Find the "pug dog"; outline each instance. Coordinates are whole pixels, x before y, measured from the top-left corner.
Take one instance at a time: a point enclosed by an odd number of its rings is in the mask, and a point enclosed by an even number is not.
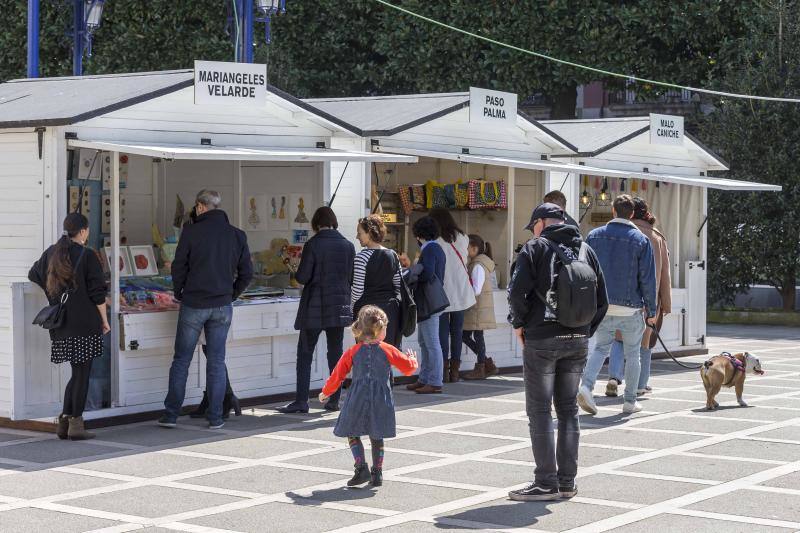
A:
[[[742,396],[745,379],[747,374],[764,375],[765,373],[758,358],[754,355],[746,352],[734,354],[724,352],[707,360],[700,369],[700,373],[707,395],[706,409],[713,412],[719,405],[715,398],[722,387],[735,387],[737,401],[740,407],[748,407]]]

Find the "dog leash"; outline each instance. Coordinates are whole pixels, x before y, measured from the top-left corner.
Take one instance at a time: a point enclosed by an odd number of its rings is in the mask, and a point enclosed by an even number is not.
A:
[[[648,325],[653,331],[662,347],[667,354],[675,363],[684,368],[692,370],[697,370],[704,366],[704,364],[692,365],[688,365],[679,361],[669,350],[660,336],[659,332],[654,325]]]

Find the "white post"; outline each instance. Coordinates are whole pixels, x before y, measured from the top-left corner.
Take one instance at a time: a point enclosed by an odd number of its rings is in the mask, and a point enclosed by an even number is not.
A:
[[[111,398],[112,406],[124,404],[120,388],[120,329],[121,325],[119,300],[120,296],[120,273],[119,269],[120,249],[120,187],[119,152],[115,151],[112,154],[111,177],[111,255],[111,307],[110,311],[111,317],[111,344],[110,348],[111,356]]]
[[[508,205],[507,210],[507,248],[508,258],[506,268],[506,272],[510,272],[510,267],[513,260],[515,241],[515,192],[515,167],[508,167],[507,178],[507,189],[506,193]],[[508,280],[507,285],[510,280]]]

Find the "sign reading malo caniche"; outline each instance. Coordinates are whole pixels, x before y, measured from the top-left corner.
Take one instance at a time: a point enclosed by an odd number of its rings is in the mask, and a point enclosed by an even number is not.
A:
[[[517,108],[517,95],[513,93],[502,92],[472,87],[470,89],[470,123],[487,123],[507,126],[516,124]]]
[[[194,72],[195,104],[206,105],[231,105],[264,106],[266,98],[266,65],[257,64],[220,62],[196,61]]]
[[[659,114],[650,114],[650,144],[677,145],[682,145],[684,134],[684,118],[680,116],[665,115]]]

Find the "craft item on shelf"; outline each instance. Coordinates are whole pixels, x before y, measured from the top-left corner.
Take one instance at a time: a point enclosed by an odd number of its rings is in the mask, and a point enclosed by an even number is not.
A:
[[[632,179],[631,186],[631,193],[637,193],[638,191],[638,180],[634,179]]]
[[[271,240],[270,246],[270,250],[261,251],[254,254],[255,261],[262,263],[262,270],[259,274],[272,275],[284,273],[288,273],[288,268],[284,262],[283,250],[290,245],[289,240],[282,238],[276,238]]]
[[[83,188],[82,200],[80,197],[81,193],[80,191],[81,187],[75,186],[70,186],[69,191],[69,199],[70,203],[69,208],[69,212],[79,212],[88,218],[91,212],[90,199],[90,192],[89,187]]]
[[[282,253],[283,260],[290,274],[290,286],[294,288],[299,288],[300,286],[295,277],[300,264],[303,246],[298,245],[289,245],[283,248]]]
[[[129,249],[131,259],[135,274],[138,276],[149,276],[158,274],[157,264],[152,246],[148,245],[138,245],[136,246],[130,246]]]
[[[599,191],[601,188],[601,180],[599,176],[595,176],[594,179],[594,183],[593,187],[595,191]]]
[[[414,184],[409,188],[411,195],[411,202],[414,210],[423,211],[427,209],[427,205],[425,187],[423,184]]]
[[[248,231],[266,231],[268,228],[267,199],[267,195],[248,195],[245,199],[243,210],[244,216],[246,217],[244,230]]]
[[[85,149],[83,148],[79,150],[79,161],[78,180],[100,180],[100,171],[102,155],[99,151],[92,149]]]
[[[301,245],[306,243],[310,238],[308,230],[293,230],[293,234],[292,238],[293,244],[299,244]]]
[[[413,206],[411,200],[411,191],[409,187],[402,186],[398,188],[398,193],[403,211],[406,216],[410,215],[413,209]]]
[[[130,258],[129,251],[127,246],[119,246],[119,262],[118,269],[121,276],[133,276],[133,271],[130,262]],[[110,270],[112,267],[111,259],[112,253],[110,247],[104,247],[104,253],[106,257],[106,264]]]
[[[289,195],[290,229],[303,229],[307,230],[311,228],[309,217],[307,213],[311,210],[311,205],[308,201],[309,197],[305,194],[295,193]]]
[[[186,215],[184,204],[182,200],[179,195],[176,195],[176,206],[172,224],[173,228],[179,229],[182,228]],[[176,237],[178,236],[178,232],[176,232]]]
[[[289,194],[273,194],[268,197],[269,215],[268,227],[269,231],[282,231],[289,230],[289,219],[288,212]]]
[[[469,199],[469,189],[468,184],[463,182],[459,180],[455,185],[455,200],[457,209],[465,209],[468,207]]]
[[[151,231],[153,242],[156,246],[161,247],[166,243],[163,238],[157,225],[152,223]]]
[[[173,310],[178,310],[179,304],[174,300],[171,281],[163,277],[149,277],[145,278],[128,278],[120,281],[120,304],[122,312],[147,312]]]
[[[374,208],[372,210],[373,214],[383,214],[383,208],[381,200],[381,195],[377,189],[373,189],[371,195],[371,204]]]
[[[448,204],[444,189],[444,186],[435,180],[428,180],[425,185],[426,198],[427,198],[426,206],[428,209],[439,208],[447,208]]]
[[[642,180],[641,185],[641,190],[643,191],[647,191],[648,189],[648,180]]]
[[[468,182],[469,190],[469,198],[468,205],[469,209],[503,209],[507,208],[507,199],[505,185],[504,181],[471,180]]]

